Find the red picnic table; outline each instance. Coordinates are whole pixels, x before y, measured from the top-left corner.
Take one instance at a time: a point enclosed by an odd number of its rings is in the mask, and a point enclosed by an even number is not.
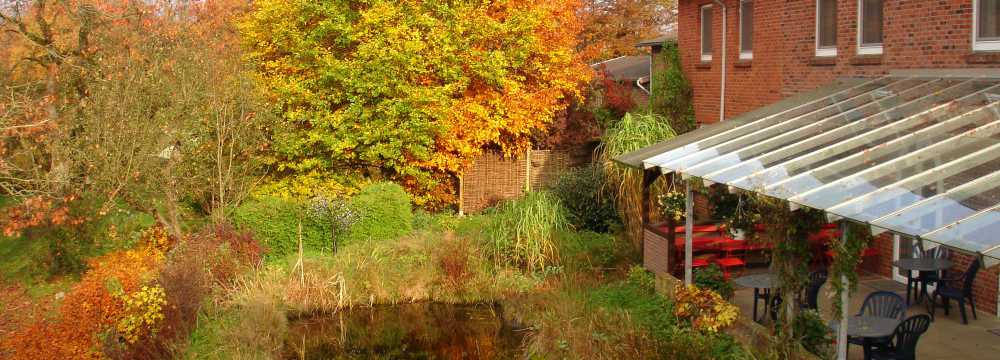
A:
[[[714,224],[705,224],[701,225],[693,225],[692,228],[693,233],[721,233],[721,229],[718,225]],[[685,226],[675,226],[674,230],[676,234],[685,234]],[[668,232],[669,228],[667,225],[660,225],[659,230],[665,233]]]

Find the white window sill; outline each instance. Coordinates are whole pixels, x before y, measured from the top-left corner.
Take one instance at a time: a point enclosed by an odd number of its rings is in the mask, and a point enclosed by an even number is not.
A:
[[[742,60],[752,60],[753,58],[753,53],[751,52],[741,52],[739,56],[739,59]]]
[[[701,57],[701,61],[704,62],[708,62],[712,61],[712,55],[710,54],[702,54]]]
[[[982,40],[974,42],[973,49],[975,51],[1000,51],[1000,40]]]
[[[857,53],[859,55],[881,55],[883,52],[883,46],[880,44],[876,45],[864,45],[859,47]]]
[[[835,48],[817,48],[816,51],[816,56],[819,57],[833,57],[837,56],[837,49]]]

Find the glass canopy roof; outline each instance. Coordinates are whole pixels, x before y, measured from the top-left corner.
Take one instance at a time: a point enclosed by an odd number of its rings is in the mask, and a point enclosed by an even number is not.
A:
[[[1000,72],[986,72],[961,76],[929,73],[915,76],[910,72],[856,82],[849,86],[832,87],[825,93],[724,127],[720,124],[708,126],[703,135],[676,146],[665,143],[639,151],[643,166],[744,190],[757,192],[789,201],[793,205],[825,210],[829,214],[991,257],[1000,261]],[[657,146],[665,150],[651,152]]]

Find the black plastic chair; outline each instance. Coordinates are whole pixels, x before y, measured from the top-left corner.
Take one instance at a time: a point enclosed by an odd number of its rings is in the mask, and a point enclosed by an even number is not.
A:
[[[878,291],[869,294],[864,301],[860,310],[857,316],[873,316],[891,318],[897,318],[902,319],[905,314],[906,308],[903,298],[894,292],[884,291]]]
[[[904,299],[896,293],[885,291],[878,291],[869,294],[864,301],[860,310],[856,316],[868,316],[901,319],[905,316],[906,308]],[[883,345],[891,340],[889,337],[883,338],[862,338],[848,337],[848,343],[862,346],[871,345]]]
[[[804,301],[799,302],[802,309],[807,309],[818,310],[818,295],[822,287],[828,279],[828,273],[824,269],[810,274],[810,280],[805,290]]]
[[[820,290],[827,280],[829,274],[824,269],[810,274],[810,280],[805,289],[804,288],[805,296],[798,297],[798,304],[801,309],[807,309],[818,310],[818,295]],[[773,321],[777,321],[778,314],[783,301],[782,296],[775,291],[775,295],[770,298],[770,315]]]
[[[871,358],[877,360],[915,360],[917,342],[922,334],[926,332],[929,327],[931,320],[930,316],[921,314],[910,317],[899,324],[896,328],[888,343],[883,346],[877,346],[871,352]]]
[[[927,289],[929,285],[938,283],[945,278],[945,270],[941,270],[939,271],[920,271],[915,281],[920,286],[918,296],[928,295]],[[922,257],[927,258],[945,259],[949,258],[950,253],[946,247],[942,246],[938,246],[935,248],[923,251]]]
[[[771,289],[754,289],[754,298],[753,311],[754,321],[763,322],[767,315],[763,313],[758,321],[757,315],[758,313],[758,302],[763,302],[763,306],[765,310],[769,309],[771,298]]]
[[[962,318],[963,324],[968,324],[965,308],[965,302],[967,299],[972,311],[973,318],[977,319],[973,294],[973,283],[980,267],[980,263],[979,259],[974,259],[965,273],[959,275],[953,278],[944,278],[937,282],[937,287],[931,296],[930,301],[930,310],[931,318],[934,318],[937,305],[936,301],[939,296],[941,298],[945,311],[945,315],[949,315],[950,300],[955,300],[958,302]]]
[[[777,291],[774,291],[772,296],[769,301],[769,310],[772,321],[776,322],[780,311],[780,306],[782,305],[783,301],[781,294]]]

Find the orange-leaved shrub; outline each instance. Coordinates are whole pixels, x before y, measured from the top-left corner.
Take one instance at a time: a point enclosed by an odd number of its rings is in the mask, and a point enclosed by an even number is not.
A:
[[[13,359],[68,359],[105,358],[102,347],[105,340],[120,341],[108,338],[115,336],[117,323],[128,315],[123,299],[123,294],[132,294],[154,279],[164,256],[160,249],[149,245],[130,250],[114,252],[91,260],[88,264],[89,269],[80,280],[66,295],[55,317],[50,319],[41,319],[1,341],[4,351]]]
[[[228,223],[209,226],[197,233],[177,242],[170,252],[159,274],[158,283],[166,292],[166,304],[163,310],[163,318],[154,336],[140,337],[137,341],[113,356],[117,358],[138,359],[170,359],[183,350],[180,346],[195,327],[198,313],[205,301],[212,293],[213,285],[223,288],[231,286],[236,276],[260,264],[263,250],[257,241],[247,232],[238,231]]]
[[[213,225],[200,232],[179,241],[170,237],[161,225],[144,231],[139,247],[130,250],[114,252],[91,260],[80,281],[65,296],[55,316],[37,320],[0,341],[0,356],[15,359],[168,359],[177,354],[178,346],[193,329],[201,306],[211,293],[213,285],[230,286],[235,276],[259,264],[262,258],[262,249],[249,233],[240,232],[228,225]]]

